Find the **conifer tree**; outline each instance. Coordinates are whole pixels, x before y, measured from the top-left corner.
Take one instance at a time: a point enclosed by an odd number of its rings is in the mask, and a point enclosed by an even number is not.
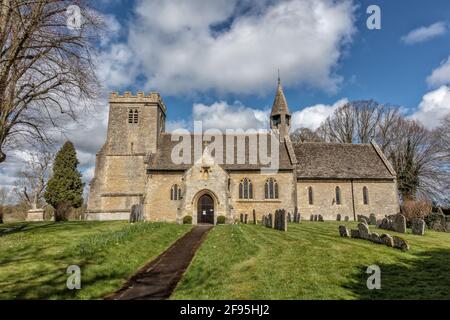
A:
[[[55,221],[62,221],[67,219],[67,214],[70,207],[78,208],[82,206],[83,202],[83,188],[84,186],[81,179],[81,174],[77,168],[79,162],[77,158],[76,151],[72,142],[67,141],[56,155],[53,167],[53,174],[47,185],[46,191],[44,195],[46,202],[55,208]]]

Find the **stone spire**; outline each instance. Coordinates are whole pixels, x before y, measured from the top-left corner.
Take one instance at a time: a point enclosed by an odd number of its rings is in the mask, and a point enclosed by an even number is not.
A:
[[[278,85],[276,95],[274,101],[270,118],[271,118],[271,128],[279,130],[280,134],[280,139],[284,140],[284,136],[289,135],[290,128],[291,116],[285,96],[283,90],[281,82],[280,75],[278,75]]]

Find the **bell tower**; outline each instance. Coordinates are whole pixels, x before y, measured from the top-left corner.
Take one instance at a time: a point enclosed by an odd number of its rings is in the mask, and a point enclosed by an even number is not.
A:
[[[287,102],[282,88],[280,76],[278,76],[278,85],[276,94],[271,113],[270,120],[270,125],[271,129],[277,129],[279,132],[281,141],[284,141],[284,138],[289,134],[291,123],[291,114],[289,110]]]

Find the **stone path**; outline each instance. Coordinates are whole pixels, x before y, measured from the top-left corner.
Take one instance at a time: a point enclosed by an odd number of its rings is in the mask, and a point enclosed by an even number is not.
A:
[[[191,231],[178,240],[166,251],[139,271],[116,293],[106,298],[109,300],[161,300],[169,298],[191,261],[196,251],[204,240],[207,234],[212,228],[212,226],[195,226]]]

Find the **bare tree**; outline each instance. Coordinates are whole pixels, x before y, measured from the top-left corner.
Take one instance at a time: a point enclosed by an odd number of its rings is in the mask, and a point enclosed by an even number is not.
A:
[[[392,141],[388,146],[385,151],[398,175],[398,189],[404,200],[428,199],[440,202],[446,201],[445,189],[448,188],[449,176],[448,168],[442,156],[442,152],[439,135],[438,131],[429,131],[417,121],[404,119],[399,119],[397,125],[393,126],[392,136],[394,137]]]
[[[290,134],[290,138],[293,143],[314,142],[323,142],[323,141],[316,132],[313,131],[307,128],[299,128],[294,131],[294,132]]]
[[[14,191],[20,202],[26,203],[31,209],[35,210],[41,208],[44,203],[44,194],[47,183],[49,177],[49,173],[53,156],[48,153],[34,153],[30,155],[30,159],[26,163],[25,168],[17,174],[18,180],[16,181]]]
[[[377,142],[392,163],[397,174],[399,192],[403,199],[410,199],[423,198],[441,202],[450,201],[446,195],[450,187],[448,186],[450,173],[448,164],[449,134],[450,119],[446,119],[441,129],[431,132],[417,122],[405,119],[400,113],[397,107],[379,104],[373,101],[362,101],[350,102],[336,110],[322,125],[318,130],[318,134],[326,141],[344,143],[368,143],[373,139]]]
[[[93,63],[93,41],[101,24],[100,18],[90,9],[85,0],[0,0],[0,164],[6,159],[7,151],[20,145],[50,143],[52,139],[49,128],[62,129],[67,119],[76,119],[77,113],[97,97],[99,87]],[[75,16],[79,8],[82,19],[79,28],[68,28],[67,18],[67,10],[71,5]]]
[[[3,224],[3,218],[5,206],[7,204],[9,197],[9,192],[6,188],[2,187],[0,187],[0,224]]]

